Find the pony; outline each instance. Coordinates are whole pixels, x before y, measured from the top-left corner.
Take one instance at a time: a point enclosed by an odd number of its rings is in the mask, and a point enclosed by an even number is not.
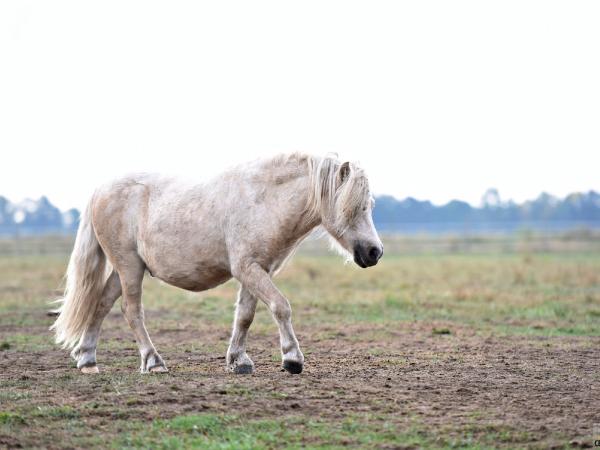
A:
[[[66,287],[53,328],[57,343],[68,349],[82,373],[97,373],[96,349],[102,322],[118,298],[122,296],[122,311],[135,336],[141,357],[140,372],[167,372],[167,366],[153,344],[145,326],[142,302],[142,280],[146,273],[171,285],[191,291],[204,291],[235,277],[239,284],[232,334],[226,357],[227,369],[236,374],[252,373],[255,365],[246,352],[247,332],[253,320],[258,299],[267,305],[279,329],[283,369],[294,374],[301,373],[305,360],[292,326],[290,304],[271,279],[301,242],[317,227],[322,227],[337,245],[363,269],[375,265],[383,254],[383,247],[372,220],[373,199],[365,172],[355,163],[340,161],[334,154],[321,157],[295,153],[257,160],[233,167],[211,180],[200,183],[191,183],[155,174],[136,174],[123,177],[100,187],[93,194],[81,218],[66,275]]]

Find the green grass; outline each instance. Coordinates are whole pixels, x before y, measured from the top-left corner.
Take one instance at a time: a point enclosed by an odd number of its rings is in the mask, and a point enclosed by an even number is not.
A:
[[[120,432],[111,442],[112,448],[203,449],[292,449],[309,448],[313,449],[380,448],[492,449],[500,445],[518,445],[531,439],[527,433],[497,424],[468,424],[458,427],[445,427],[432,434],[422,423],[415,420],[408,426],[400,427],[379,417],[368,414],[350,416],[338,421],[329,421],[299,416],[290,416],[274,419],[249,419],[234,415],[220,414],[202,414],[180,415],[167,420],[156,419],[150,422],[139,420],[129,420],[114,413],[111,420],[112,426]],[[67,408],[48,408],[32,415],[30,419],[11,413],[0,413],[0,429],[8,427],[14,431],[29,426],[35,426],[38,420],[53,421],[62,420],[62,424],[76,435],[85,426],[78,414]],[[89,436],[84,436],[75,441],[79,446],[92,445],[107,446],[105,442]]]
[[[466,424],[458,429],[446,428],[437,433],[428,432],[422,424],[416,421],[403,429],[368,414],[351,416],[337,422],[299,417],[287,417],[283,419],[260,419],[250,420],[231,415],[204,414],[180,416],[167,420],[155,420],[149,426],[139,423],[131,424],[121,438],[113,444],[115,448],[149,448],[172,449],[197,448],[206,449],[297,449],[301,448],[324,449],[341,449],[350,447],[373,448],[493,449],[500,445],[517,445],[530,439],[528,433],[498,424]]]
[[[337,423],[294,417],[276,420],[269,419],[245,420],[235,416],[206,414],[200,415],[179,416],[169,420],[154,421],[150,427],[129,430],[119,441],[114,443],[115,448],[155,448],[170,449],[191,448],[214,449],[301,448],[332,449],[359,446],[366,448],[386,446],[404,446],[423,447],[431,444],[423,432],[414,429],[401,431],[386,423],[371,424],[358,418],[353,418]]]
[[[25,419],[20,415],[15,413],[7,412],[0,412],[0,425],[22,425],[26,423]]]
[[[8,337],[7,335],[1,343],[0,341],[0,351],[17,351],[21,352],[42,350],[48,347],[48,336],[27,334],[23,333],[11,333]]]

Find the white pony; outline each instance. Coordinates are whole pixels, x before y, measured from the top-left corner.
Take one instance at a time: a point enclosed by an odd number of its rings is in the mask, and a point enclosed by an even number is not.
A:
[[[269,308],[279,328],[283,368],[292,373],[301,373],[304,359],[292,326],[290,304],[270,279],[301,241],[320,224],[363,268],[375,265],[384,252],[372,220],[373,202],[365,173],[355,164],[338,160],[333,156],[317,157],[300,154],[291,154],[240,165],[205,183],[186,186],[175,179],[146,174],[123,177],[95,191],[82,217],[68,268],[66,288],[59,315],[53,326],[57,343],[73,350],[71,354],[83,373],[97,373],[96,348],[102,322],[118,297],[122,295],[122,310],[135,335],[141,355],[141,372],[167,372],[166,365],[151,341],[145,326],[141,300],[144,272],[169,284],[191,291],[202,291],[216,286],[234,277],[240,282],[232,335],[226,359],[228,368],[235,373],[252,373],[254,365],[246,352],[247,331],[253,320],[257,300],[263,301]]]

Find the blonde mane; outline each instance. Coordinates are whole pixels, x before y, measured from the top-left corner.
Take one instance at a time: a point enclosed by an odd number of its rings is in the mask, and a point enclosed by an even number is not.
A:
[[[336,155],[328,155],[324,157],[308,157],[309,191],[307,206],[308,218],[315,219],[321,218],[332,229],[328,230],[339,236],[343,235],[360,211],[372,202],[367,178],[364,170],[354,163],[339,161]]]

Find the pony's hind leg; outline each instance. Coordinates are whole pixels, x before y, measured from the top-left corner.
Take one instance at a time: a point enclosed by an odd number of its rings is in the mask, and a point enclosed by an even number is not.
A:
[[[122,310],[128,323],[135,335],[138,344],[141,357],[141,365],[140,369],[142,373],[153,372],[166,372],[168,371],[162,358],[156,350],[150,338],[145,326],[144,319],[144,313],[141,301],[142,289],[142,284],[145,268],[144,263],[137,257],[129,260],[118,268],[121,281],[123,299],[122,304]]]
[[[246,343],[248,330],[253,320],[255,312],[257,301],[256,297],[252,296],[246,288],[242,287],[239,291],[233,327],[232,335],[226,358],[228,368],[233,372],[239,374],[251,374],[254,369],[254,365],[252,361],[248,356],[246,352]]]
[[[92,321],[80,339],[78,344],[70,354],[76,360],[78,369],[85,373],[97,373],[98,371],[96,360],[96,349],[102,323],[104,319],[118,298],[121,294],[121,286],[118,274],[114,270],[107,280],[103,289],[102,296],[93,317]]]

